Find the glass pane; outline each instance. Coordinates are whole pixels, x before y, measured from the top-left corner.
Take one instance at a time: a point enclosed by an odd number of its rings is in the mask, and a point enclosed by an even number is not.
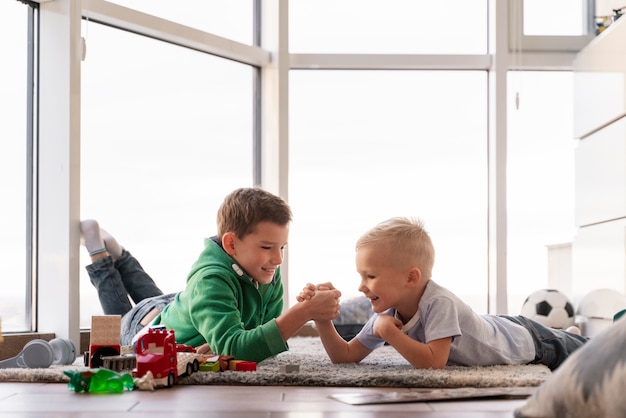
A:
[[[243,43],[251,45],[253,41],[253,1],[247,0],[231,0],[227,1],[219,0],[152,0],[148,1],[138,0],[109,0],[111,2],[161,18]]]
[[[215,214],[225,195],[237,187],[252,186],[253,68],[248,66],[89,22],[86,60],[82,63],[81,182],[81,217],[95,219],[136,257],[165,293],[184,289],[187,273],[203,247],[203,238],[215,235]],[[85,270],[81,268],[81,325],[89,328],[91,315],[103,314]],[[87,252],[81,248],[81,267],[90,264]]]
[[[577,36],[584,35],[586,26],[585,22],[587,17],[583,15],[584,11],[583,7],[587,0],[524,0],[524,35],[531,35],[570,36]]]
[[[457,0],[435,1],[395,0],[300,0],[293,2],[289,2],[290,30],[289,34],[290,52],[299,53],[399,53],[424,54],[483,54],[487,52],[487,0]]]
[[[437,255],[432,279],[452,290],[479,312],[487,311],[487,74],[482,72],[380,71],[291,71],[290,76],[290,143],[289,200],[294,212],[289,245],[289,302],[293,302],[305,283],[331,281],[343,292],[344,299],[358,295],[359,277],[355,270],[354,247],[358,236],[379,222],[395,216],[421,217],[431,235]]]
[[[2,119],[0,126],[0,190],[2,190],[2,215],[0,219],[0,277],[2,281],[2,291],[0,291],[0,316],[2,320],[2,331],[30,331],[30,326],[27,322],[26,309],[30,309],[30,300],[26,294],[27,266],[30,260],[26,244],[26,235],[28,218],[26,201],[27,185],[27,50],[28,7],[18,1],[0,2],[0,54],[3,62],[0,80],[0,112]]]
[[[507,169],[508,173],[507,193],[508,235],[508,272],[509,312],[514,315],[518,314],[526,297],[536,290],[549,287],[559,289],[570,297],[571,275],[571,265],[567,260],[570,245],[575,233],[574,210],[574,154],[575,144],[573,133],[573,76],[571,72],[510,72],[508,78],[509,89]],[[519,91],[519,110],[515,108],[515,95]]]

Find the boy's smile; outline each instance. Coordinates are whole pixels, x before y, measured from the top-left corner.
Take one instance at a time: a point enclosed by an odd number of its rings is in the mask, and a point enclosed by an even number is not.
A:
[[[253,280],[263,284],[268,284],[273,281],[277,268],[282,264],[284,255],[284,249],[287,244],[289,225],[280,225],[270,222],[261,222],[257,226],[254,232],[247,235],[242,239],[240,239],[231,233],[224,234],[224,247],[231,257],[237,261],[237,262]]]
[[[357,270],[362,279],[358,290],[370,300],[374,313],[381,313],[391,308],[395,308],[404,314],[415,312],[418,303],[417,294],[414,290],[419,279],[415,280],[413,269],[396,267],[392,261],[393,257],[388,251],[374,244],[359,248],[356,254],[356,262]]]
[[[395,269],[389,268],[389,262],[386,260],[385,251],[381,251],[375,246],[368,246],[359,249],[356,255],[356,262],[357,270],[361,277],[361,283],[358,289],[370,300],[374,313],[380,313],[395,305],[399,296],[397,283],[399,283],[398,273]]]

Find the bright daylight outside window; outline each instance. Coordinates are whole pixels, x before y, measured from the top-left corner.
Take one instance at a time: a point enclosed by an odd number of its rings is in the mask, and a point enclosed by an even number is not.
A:
[[[364,53],[413,54],[487,54],[487,0],[449,0],[444,2],[436,1],[427,2],[411,0],[300,0],[289,3],[290,33],[290,53]]]
[[[296,214],[290,240],[290,301],[307,281],[333,281],[347,296],[357,296],[358,277],[354,268],[354,244],[359,235],[375,223],[393,215],[422,216],[438,250],[433,277],[464,298],[479,312],[486,312],[487,274],[486,140],[487,136],[486,75],[458,72],[352,72],[292,71],[290,79],[290,199]],[[509,314],[518,314],[522,299],[533,291],[548,284],[548,246],[571,241],[573,230],[573,161],[571,73],[525,73],[522,94],[522,108],[516,112],[509,108],[508,209],[508,266]],[[476,54],[485,53],[487,1],[434,4],[396,2],[404,7],[401,20],[386,26],[382,17],[388,9],[371,0],[368,7],[351,8],[343,3],[319,7],[319,3],[299,2],[290,7],[290,48],[292,52],[397,53],[449,53]],[[562,35],[582,34],[582,1],[561,14],[551,29]],[[402,25],[417,15],[440,16],[446,7],[450,10],[437,29],[427,25]],[[546,15],[528,2],[524,15],[532,25],[526,29],[539,28]],[[350,31],[333,32],[349,15],[352,26]],[[528,161],[532,162],[536,175],[528,177]],[[512,76],[509,87],[516,89],[520,79]],[[322,35],[313,28],[321,26],[326,29]],[[539,196],[551,204],[537,204]],[[555,0],[543,4],[554,7]],[[315,214],[306,208],[316,207]],[[360,28],[370,28],[366,34]]]
[[[215,214],[225,195],[236,187],[252,186],[252,134],[253,68],[248,66],[83,20],[83,30],[86,35],[88,55],[82,64],[81,129],[81,218],[94,218],[136,257],[165,293],[182,290],[190,268],[203,247],[203,239],[215,235]],[[81,248],[81,326],[89,327],[92,315],[102,314],[95,291],[84,268],[90,261],[86,251]]]
[[[332,282],[347,298],[358,295],[359,278],[354,265],[354,246],[359,235],[379,222],[395,216],[419,217],[423,220],[435,246],[436,256],[433,278],[443,285],[448,286],[479,311],[486,311],[487,273],[487,72],[440,71],[292,71],[290,79],[290,199],[295,217],[290,236],[289,263],[290,302],[307,282]]]
[[[290,145],[289,198],[296,214],[290,235],[289,294],[290,303],[306,282],[332,281],[347,298],[358,296],[359,277],[354,266],[354,245],[360,234],[377,223],[393,216],[421,217],[434,242],[437,253],[433,278],[454,290],[478,311],[487,310],[487,72],[475,71],[292,71],[290,75]],[[378,0],[336,2],[304,1],[290,3],[290,51],[300,53],[398,53],[421,54],[485,54],[487,43],[487,2],[483,0],[442,2],[393,1],[393,6]]]
[[[0,80],[0,112],[2,119],[0,126],[0,178],[3,206],[3,215],[0,219],[0,234],[3,238],[0,242],[0,277],[2,277],[2,290],[0,294],[0,316],[2,320],[2,331],[29,331],[28,314],[30,307],[30,296],[26,294],[27,288],[27,267],[30,262],[30,255],[27,250],[26,239],[28,218],[27,207],[27,46],[27,18],[28,6],[16,1],[0,1],[0,54],[3,58],[2,73]]]
[[[523,31],[525,35],[579,36],[585,34],[586,22],[586,17],[584,14],[583,5],[588,0],[523,0],[524,4],[524,11],[523,20],[524,24]]]

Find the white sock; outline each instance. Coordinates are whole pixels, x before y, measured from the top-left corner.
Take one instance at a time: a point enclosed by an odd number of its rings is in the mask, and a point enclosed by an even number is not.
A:
[[[581,329],[576,326],[571,326],[564,330],[572,334],[581,335]]]
[[[121,257],[123,249],[123,247],[117,242],[115,238],[104,229],[100,229],[103,239],[105,248],[109,253],[114,261]]]
[[[82,240],[90,256],[92,256],[106,251],[105,243],[100,234],[100,229],[96,220],[87,220],[81,221],[80,228],[81,226],[81,232]]]

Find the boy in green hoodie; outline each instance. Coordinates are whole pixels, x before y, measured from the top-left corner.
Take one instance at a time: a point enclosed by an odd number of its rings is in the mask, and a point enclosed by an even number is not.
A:
[[[314,297],[304,303],[298,303],[283,312],[283,288],[280,271],[292,216],[290,208],[283,199],[257,187],[237,189],[226,197],[217,213],[217,236],[205,240],[205,247],[189,273],[185,289],[177,293],[164,295],[135,259],[92,219],[81,222],[82,238],[93,262],[87,268],[92,284],[96,287],[104,313],[122,315],[122,345],[128,345],[144,328],[154,325],[162,325],[175,331],[177,343],[185,344],[241,359],[258,362],[289,349],[286,341],[309,320],[331,320],[338,317],[340,292],[335,289],[316,293]],[[129,301],[129,296],[136,303],[133,307]]]

